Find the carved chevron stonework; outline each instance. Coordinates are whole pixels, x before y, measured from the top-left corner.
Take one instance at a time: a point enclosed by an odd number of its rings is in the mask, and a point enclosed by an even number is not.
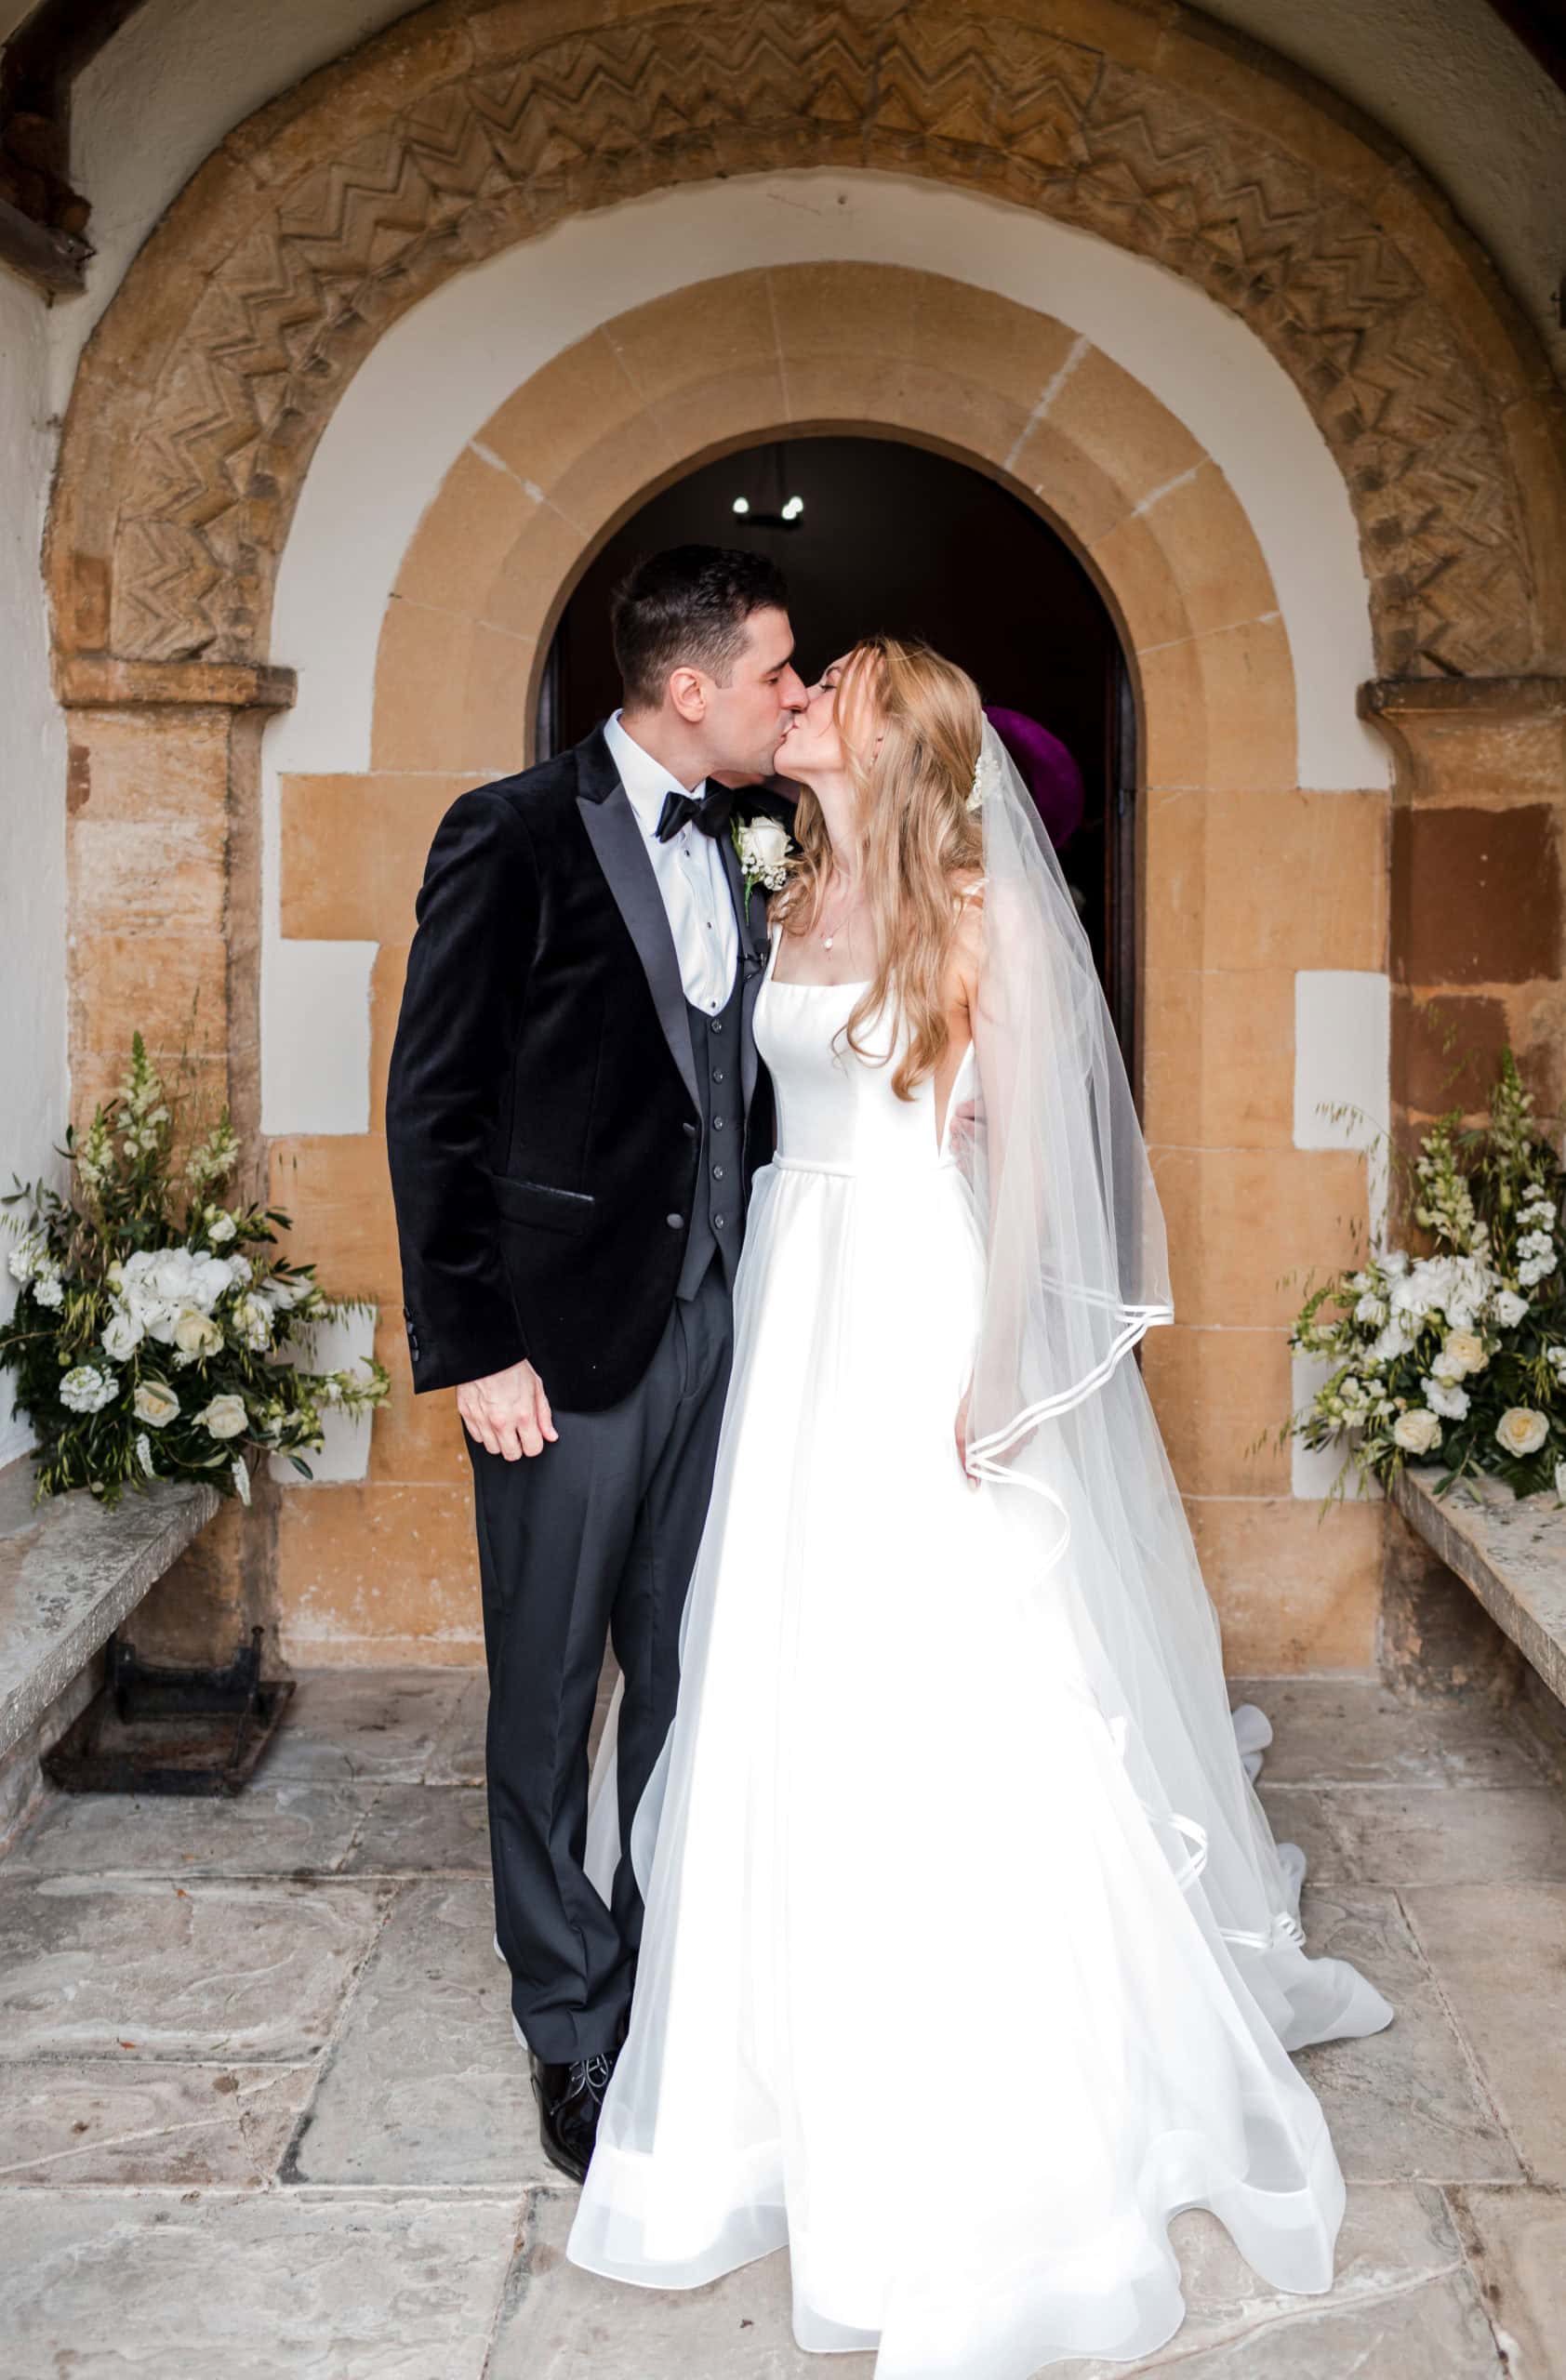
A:
[[[391,320],[453,271],[570,214],[686,180],[795,166],[875,166],[936,176],[1037,208],[1156,260],[1196,283],[1254,328],[1295,380],[1343,470],[1358,512],[1382,675],[1500,674],[1530,668],[1533,597],[1517,487],[1493,397],[1401,250],[1360,204],[1262,131],[1146,73],[1000,16],[745,2],[680,8],[556,39],[518,63],[468,72],[285,187],[273,215],[226,255],[193,308],[177,358],[153,394],[121,500],[113,572],[111,649],[126,657],[248,660],[263,649],[273,575],[306,464],[344,384]]]

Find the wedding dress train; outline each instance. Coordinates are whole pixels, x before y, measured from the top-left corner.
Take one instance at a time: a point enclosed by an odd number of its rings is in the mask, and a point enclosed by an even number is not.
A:
[[[1214,1627],[1185,1618],[1191,1650],[1179,1674],[1153,1620],[1124,1623],[1110,1662],[1095,1609],[1110,1565],[1152,1558],[1099,1521],[1079,1481],[1108,1431],[1118,1460],[1147,1466],[1163,1529],[1185,1527],[1135,1363],[1125,1360],[1050,1441],[1045,1494],[1071,1516],[1064,1551],[1039,1497],[963,1476],[952,1436],[984,1293],[985,1237],[929,1084],[899,1102],[884,1067],[843,1051],[839,1030],[862,987],[779,984],[773,951],[755,1025],[778,1095],[779,1155],[758,1177],[737,1287],[735,1363],[709,1517],[684,1613],[678,1713],[631,1831],[647,1908],[630,2033],[610,2083],[567,2254],[595,2273],[657,2287],[689,2287],[787,2245],[796,2340],[808,2350],[879,2349],[878,2380],[1022,2380],[1062,2356],[1143,2357],[1176,2330],[1185,2309],[1167,2223],[1184,2206],[1211,2208],[1259,2275],[1288,2292],[1328,2289],[1344,2187],[1319,2104],[1287,2053],[1307,2041],[1377,2030],[1392,2011],[1353,1967],[1305,1956],[1296,1916],[1302,1858],[1273,1844],[1229,1726]],[[604,1888],[618,1849],[611,1726],[594,1775],[591,1863]],[[1266,1725],[1246,1713],[1253,1758]],[[1258,1876],[1267,1906],[1233,1881]]]

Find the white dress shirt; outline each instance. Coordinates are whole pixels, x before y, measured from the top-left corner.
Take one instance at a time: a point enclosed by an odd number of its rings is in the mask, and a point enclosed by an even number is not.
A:
[[[719,842],[689,822],[665,843],[657,840],[657,824],[669,791],[702,797],[706,782],[687,789],[626,732],[618,710],[604,725],[605,741],[644,838],[670,923],[687,1001],[709,1013],[724,1009],[732,990],[738,955],[738,935],[734,902]]]

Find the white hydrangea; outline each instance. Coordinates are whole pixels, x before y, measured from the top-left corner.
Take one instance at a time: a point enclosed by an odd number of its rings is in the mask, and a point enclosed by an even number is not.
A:
[[[118,1375],[105,1365],[83,1364],[73,1368],[62,1376],[58,1388],[61,1401],[73,1411],[86,1413],[100,1410],[113,1400],[118,1390]]]

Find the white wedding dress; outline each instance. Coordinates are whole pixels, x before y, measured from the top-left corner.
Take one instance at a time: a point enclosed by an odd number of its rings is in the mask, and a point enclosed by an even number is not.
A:
[[[678,1716],[637,1815],[631,1847],[648,1903],[630,2033],[612,2078],[567,2254],[594,2273],[657,2287],[691,2287],[786,2245],[797,2343],[810,2350],[879,2349],[878,2380],[1023,2380],[1057,2357],[1148,2355],[1177,2328],[1185,2309],[1167,2221],[1189,2204],[1212,2208],[1265,2280],[1290,2292],[1329,2288],[1344,2185],[1318,2102],[1283,2047],[1387,2024],[1389,2006],[1351,1966],[1306,1957],[1289,1911],[1264,1937],[1224,1932],[1200,1884],[1201,1829],[1153,1815],[1092,1685],[1093,1624],[1072,1551],[1040,1577],[1040,1499],[966,1480],[952,1438],[984,1289],[985,1250],[967,1182],[937,1130],[932,1085],[899,1102],[889,1071],[833,1044],[861,988],[777,983],[774,943],[755,1029],[778,1097],[779,1154],[758,1176],[736,1289],[736,1355],[710,1507],[684,1614]],[[594,1774],[591,1862],[605,1884],[617,1851],[611,1728]],[[1265,1828],[1234,1748],[1232,1788]],[[1117,1395],[1145,1399],[1134,1363],[1122,1363]],[[1296,1902],[1302,1859],[1281,1864]]]

